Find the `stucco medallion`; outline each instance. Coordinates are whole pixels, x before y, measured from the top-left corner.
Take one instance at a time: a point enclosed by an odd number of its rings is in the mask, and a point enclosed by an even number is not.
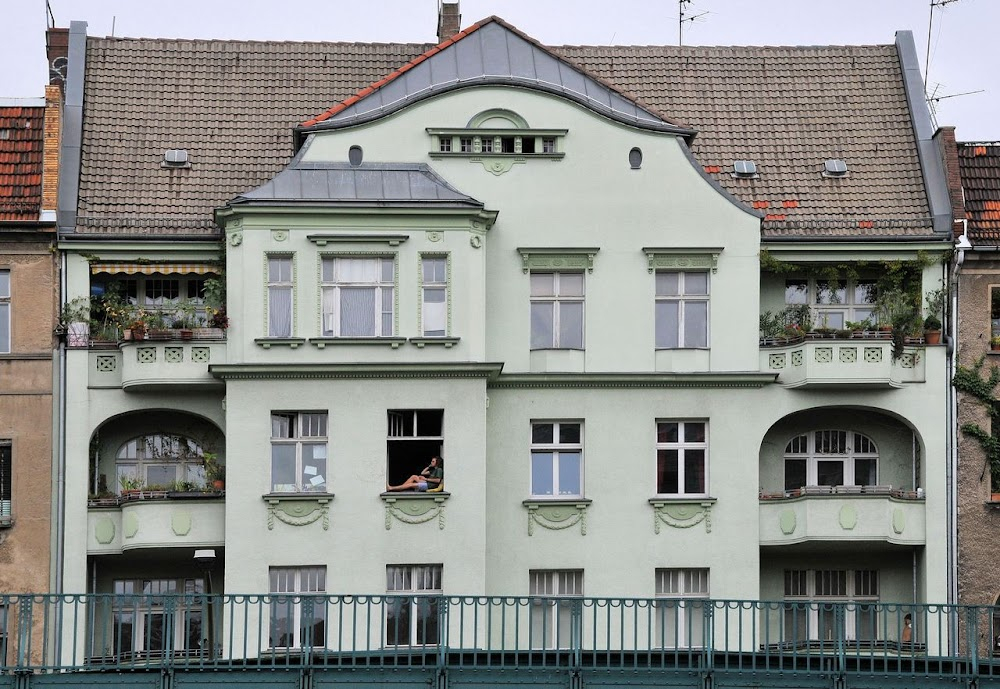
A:
[[[426,236],[427,240],[431,242],[440,242],[443,237],[443,233],[440,231],[427,231]]]
[[[794,510],[786,509],[780,514],[779,523],[780,528],[783,534],[790,535],[794,533],[797,525],[797,518]]]
[[[470,238],[470,246],[477,249],[481,248],[482,244],[482,236],[478,234],[473,234]]]
[[[242,245],[243,237],[242,232],[233,232],[230,236],[230,244],[235,247]]]
[[[271,233],[272,239],[277,242],[283,242],[287,240],[289,235],[288,230],[272,230]]]
[[[839,515],[839,522],[842,528],[846,530],[853,530],[857,524],[858,520],[857,510],[851,505],[845,505],[841,507]]]
[[[906,522],[904,509],[897,507],[893,510],[892,521],[892,525],[893,529],[896,534],[902,534],[905,529]]]
[[[135,514],[131,513],[128,513],[123,516],[123,531],[125,538],[132,538],[137,534],[139,526],[138,520]]]
[[[114,539],[116,531],[114,522],[110,518],[104,517],[95,522],[94,535],[98,543],[105,545],[110,544]]]
[[[192,517],[190,512],[186,511],[175,511],[171,518],[171,527],[174,534],[182,537],[189,534],[192,526]]]
[[[422,524],[437,519],[439,531],[444,529],[445,523],[444,503],[450,494],[444,493],[431,494],[425,493],[403,494],[394,494],[388,493],[381,496],[385,504],[385,529],[390,531],[394,520],[406,524]]]
[[[581,535],[586,535],[586,512],[590,501],[548,503],[537,501],[525,501],[524,505],[528,508],[528,536],[533,535],[535,524],[550,530],[563,530],[579,524]]]

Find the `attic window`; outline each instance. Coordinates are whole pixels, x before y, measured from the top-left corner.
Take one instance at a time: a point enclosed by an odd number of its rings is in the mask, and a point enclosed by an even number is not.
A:
[[[840,159],[829,159],[825,161],[824,166],[823,176],[828,177],[844,177],[847,175],[848,169],[846,162]]]
[[[759,176],[755,162],[750,160],[736,160],[733,164],[733,176],[736,178],[756,178]]]
[[[507,109],[492,109],[474,115],[464,127],[452,128],[430,128],[426,130],[432,140],[431,158],[466,158],[473,162],[480,162],[495,175],[507,171],[513,163],[522,163],[531,158],[558,159],[564,157],[561,144],[567,129],[532,129],[521,116]]]
[[[188,168],[191,166],[189,160],[189,155],[187,149],[172,149],[165,151],[160,167],[182,168]]]

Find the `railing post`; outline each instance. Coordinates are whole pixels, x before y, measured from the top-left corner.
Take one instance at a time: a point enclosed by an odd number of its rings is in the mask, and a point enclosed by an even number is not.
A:
[[[449,620],[449,604],[448,600],[445,596],[441,595],[438,602],[438,624],[439,636],[437,666],[439,673],[443,671],[447,663],[447,650],[449,639],[449,631],[450,627]]]
[[[578,670],[581,666],[582,662],[582,643],[583,639],[582,626],[583,599],[575,598],[571,600],[571,647],[573,650],[573,666],[574,670]]]
[[[32,628],[33,602],[33,596],[29,594],[18,596],[18,629],[17,656],[16,669],[26,668],[30,663],[30,645]]]
[[[965,610],[966,614],[967,644],[969,651],[969,669],[972,681],[975,681],[979,675],[979,638],[978,629],[979,607],[966,606]],[[959,649],[954,649],[952,656],[958,656]]]
[[[846,638],[847,634],[846,615],[846,608],[849,603],[835,603],[833,612],[834,614],[834,623],[836,632],[837,652],[837,665],[835,670],[840,676],[845,671],[846,665]]]

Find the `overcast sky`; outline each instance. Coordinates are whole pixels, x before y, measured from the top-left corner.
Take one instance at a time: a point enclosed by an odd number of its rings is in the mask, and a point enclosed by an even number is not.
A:
[[[72,20],[87,21],[89,35],[138,37],[391,42],[435,42],[437,0],[327,0],[313,4],[275,0],[49,0],[56,25],[67,28]],[[896,30],[912,30],[922,66],[925,60],[931,0],[690,0],[685,11],[688,16],[703,15],[684,25],[684,44],[704,45],[892,44]],[[942,99],[935,104],[938,124],[956,126],[958,140],[1000,140],[1000,60],[992,38],[1000,22],[1000,0],[936,0],[930,55],[929,91],[941,97],[982,90],[985,92]],[[495,13],[544,44],[676,44],[678,39],[678,0],[461,0],[462,27]],[[45,0],[1,0],[5,5],[0,24],[0,98],[41,96],[48,76],[43,43],[46,24]]]

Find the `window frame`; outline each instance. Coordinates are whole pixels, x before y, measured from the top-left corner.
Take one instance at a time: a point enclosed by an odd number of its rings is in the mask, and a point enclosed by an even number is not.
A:
[[[141,480],[142,484],[147,487],[161,484],[149,481],[148,470],[155,467],[174,467],[174,478],[168,483],[179,482],[188,482],[203,485],[207,484],[204,466],[204,448],[194,439],[175,433],[148,433],[130,438],[121,444],[115,454],[115,473],[116,489],[119,494],[124,492],[121,483],[121,477],[128,476]],[[186,447],[187,452],[172,452],[168,454],[157,454],[156,448],[162,448],[166,442],[179,447]],[[134,456],[128,456],[130,447],[134,445],[135,451]]]
[[[709,496],[710,476],[710,427],[708,419],[677,419],[663,418],[656,420],[654,428],[655,436],[655,465],[654,485],[657,497],[680,498],[697,498]],[[677,492],[660,492],[660,451],[677,450],[677,474],[678,488]],[[704,490],[700,492],[686,492],[686,454],[687,450],[703,450],[703,465],[702,470]],[[684,441],[686,424],[702,424],[704,428],[704,441]],[[674,442],[659,440],[660,424],[678,424],[678,441]]]
[[[711,347],[711,270],[684,271],[659,269],[654,272],[654,298],[655,302],[654,317],[654,330],[655,348],[664,350],[685,349],[703,350]],[[659,320],[659,305],[677,302],[677,313],[676,346],[671,346],[661,342],[658,337],[660,329]],[[705,307],[704,345],[688,345],[688,306],[704,303]],[[677,294],[661,293],[658,284],[660,275],[677,275]],[[705,292],[701,294],[687,292],[688,275],[703,275],[705,279]]]
[[[831,603],[844,604],[844,628],[842,636],[849,641],[858,639],[859,625],[868,607],[879,605],[881,590],[881,574],[879,569],[852,569],[830,570],[802,569],[798,570],[784,570],[783,600],[786,604],[782,627],[788,627],[788,615],[805,615],[806,629],[806,639],[820,636],[824,630],[820,628],[823,623],[836,622],[836,609],[829,607]],[[821,576],[832,581],[832,575],[844,575],[844,594],[818,592]],[[858,593],[859,581],[866,576],[875,583],[875,593]],[[794,578],[804,579],[805,586],[792,586],[799,591],[789,594],[790,585]],[[874,621],[874,639],[878,636],[878,622]],[[785,629],[782,636],[788,640]]]
[[[847,321],[858,322],[867,320],[876,325],[876,306],[877,297],[875,290],[877,280],[873,278],[846,278],[836,281],[837,290],[830,290],[829,286],[833,281],[814,278],[793,278],[789,277],[785,279],[784,302],[787,306],[808,305],[813,315],[813,328],[830,328],[840,330],[846,329]],[[789,292],[793,283],[805,286],[804,290],[797,290],[804,293],[804,300],[789,301]],[[843,290],[843,301],[831,300],[822,301],[822,294],[826,292],[838,292]],[[863,289],[865,285],[870,286],[870,301],[857,301],[858,289]],[[831,316],[840,316],[839,327],[836,321],[831,325],[830,321]]]
[[[418,330],[422,337],[448,337],[451,332],[451,257],[449,253],[428,253],[419,253],[419,287]],[[436,302],[427,302],[427,290],[444,290],[444,299],[443,328],[439,333],[429,334],[427,327],[427,304]],[[444,261],[444,276],[442,280],[427,281],[425,271],[425,261]]]
[[[787,442],[782,454],[783,480],[782,484],[785,491],[817,486],[832,487],[839,486],[858,487],[879,485],[879,473],[881,469],[880,455],[877,444],[869,435],[853,430],[838,428],[827,428],[823,429],[812,429],[792,436]],[[817,449],[819,442],[817,436],[822,433],[845,433],[845,453],[822,452]],[[843,482],[838,484],[819,483],[819,462],[838,462],[842,464]],[[791,461],[798,462],[805,461],[806,471],[806,486],[790,486],[788,468]],[[857,483],[857,460],[875,460],[875,478],[873,482]],[[864,452],[856,449],[858,436],[875,448],[873,452]],[[806,437],[806,451],[788,450],[795,442]]]
[[[272,649],[304,648],[303,603],[311,601],[313,613],[313,643],[307,647],[322,648],[326,646],[328,633],[327,624],[328,600],[326,593],[327,566],[323,565],[308,565],[304,566],[274,566],[268,568],[269,588],[268,628],[269,634],[268,647]],[[289,630],[291,634],[292,645],[275,645],[275,630],[276,618],[274,613],[279,607],[290,613]],[[274,590],[283,584],[278,578],[284,574],[292,576],[291,584],[292,590]],[[321,633],[322,641],[316,644],[315,623],[318,619],[322,621]]]
[[[710,568],[656,568],[654,574],[656,609],[654,637],[657,648],[683,649],[704,647],[705,602],[710,598]],[[676,574],[683,590],[677,591],[664,591],[666,580],[671,574]],[[677,612],[674,623],[668,627],[666,619],[669,615],[667,611],[672,609]],[[700,624],[702,637],[696,640],[700,643],[692,643],[695,629]],[[667,644],[666,633],[668,629],[674,630],[674,644]],[[704,588],[694,588],[703,581]],[[701,617],[699,622],[694,621],[697,615]]]
[[[585,495],[585,461],[584,450],[585,440],[583,419],[532,419],[529,424],[529,494],[531,500],[566,500],[583,499]],[[579,467],[577,479],[579,486],[579,493],[559,493],[560,459],[561,454],[577,454]],[[534,482],[535,467],[534,454],[552,454],[551,473],[552,494],[536,493]],[[579,427],[579,441],[575,443],[564,443],[560,441],[560,433],[562,425],[575,425]],[[534,441],[535,426],[551,425],[553,442],[547,443]]]
[[[387,480],[403,476],[390,469],[389,465],[391,452],[389,448],[391,444],[397,443],[420,442],[436,442],[438,447],[425,458],[419,458],[413,465],[419,464],[424,467],[434,455],[444,458],[445,423],[445,408],[403,408],[386,409],[386,463],[385,467]],[[440,435],[420,435],[420,414],[440,413]],[[393,434],[393,415],[399,415],[400,431],[405,431],[406,424],[402,417],[407,414],[411,416],[413,435]],[[410,474],[416,474],[421,470],[417,469]]]
[[[540,569],[529,571],[529,595],[531,599],[529,609],[529,647],[533,649],[566,649],[576,647],[574,641],[579,639],[582,632],[580,602],[584,595],[584,569]],[[534,633],[539,618],[541,622],[541,629],[539,634]],[[544,590],[538,591],[540,583]],[[536,642],[541,638],[541,646]],[[570,619],[564,618],[567,612]]]
[[[320,331],[322,337],[341,338],[385,338],[394,337],[398,326],[397,322],[398,274],[397,255],[392,253],[368,253],[362,254],[346,252],[347,253],[325,253],[320,255]],[[344,335],[341,328],[342,300],[343,291],[351,289],[374,289],[374,334]],[[377,270],[378,279],[374,281],[346,281],[339,278],[337,269],[340,261],[369,261],[378,262]],[[388,282],[383,277],[387,261],[393,274]],[[385,332],[385,314],[389,314],[390,332]],[[330,279],[326,278],[328,261],[331,265]],[[328,299],[333,306],[331,311],[327,311],[328,295],[333,295]],[[329,317],[335,326],[329,329],[326,322]],[[386,291],[389,292],[388,304],[390,310],[386,310]]]
[[[530,327],[529,338],[531,351],[548,350],[552,349],[586,351],[586,270],[531,270],[529,274],[529,313]],[[563,345],[562,340],[561,316],[564,305],[580,304],[581,309],[579,332],[580,346]],[[535,346],[536,335],[534,319],[530,314],[536,304],[552,304],[551,331],[548,338],[548,344],[544,346]],[[580,294],[561,295],[562,275],[578,275],[581,279]],[[552,295],[534,295],[533,277],[543,275],[552,275]]]
[[[12,331],[13,319],[12,283],[13,271],[9,268],[0,268],[0,354],[12,354],[12,345],[13,335]]]
[[[385,613],[385,635],[384,642],[386,648],[438,646],[441,642],[440,597],[443,593],[443,564],[386,564],[386,589],[387,597]],[[394,639],[390,639],[390,621],[393,611],[392,606],[407,606],[406,643],[400,643],[398,631]],[[396,571],[409,579],[411,585],[407,588],[395,588],[398,578],[394,575]],[[425,580],[428,575],[430,579],[431,587],[423,585],[413,586],[414,581]],[[428,620],[433,620],[433,640],[428,639]],[[417,642],[419,632],[424,632],[423,643]],[[427,605],[427,612],[420,608]]]
[[[114,595],[111,602],[112,653],[117,660],[127,659],[154,658],[159,654],[166,658],[179,653],[190,655],[193,650],[201,654],[206,651],[205,644],[210,642],[208,631],[205,579],[198,577],[193,578],[133,579],[114,579],[113,584]],[[172,637],[161,637],[161,648],[150,648],[155,617],[161,618],[160,631],[172,629]],[[193,613],[198,615],[198,648],[189,647]],[[126,638],[123,628],[131,626],[127,648],[120,646]],[[107,641],[106,635],[94,633],[94,641]],[[95,655],[105,655],[100,653],[95,650]]]
[[[330,469],[329,442],[329,412],[320,410],[310,411],[291,411],[275,410],[270,413],[271,433],[270,442],[271,452],[269,494],[301,494],[326,493],[330,490],[328,478]],[[293,490],[277,488],[291,486],[292,484],[275,484],[275,447],[294,446],[296,483]],[[311,480],[312,488],[305,485],[306,466],[302,448],[308,446],[322,446],[324,450],[324,473],[320,474],[318,467],[312,467],[316,472]],[[289,425],[290,433],[293,425],[295,434],[287,437],[275,435],[275,425],[276,417],[290,417],[294,421]],[[303,435],[303,427],[307,417],[316,417],[316,422],[322,424],[323,435]],[[322,482],[314,481],[321,477]],[[316,457],[309,459],[316,461]]]
[[[0,525],[9,525],[13,519],[13,442],[9,439],[0,439]]]
[[[266,296],[265,327],[267,337],[278,338],[292,338],[296,331],[296,303],[295,280],[296,272],[294,255],[290,253],[267,253],[265,257],[265,292]],[[288,293],[290,314],[287,334],[283,332],[276,332],[274,318],[274,295],[277,290]],[[287,280],[283,280],[282,269],[278,267],[278,280],[271,281],[271,270],[272,262],[288,261],[289,275]]]

